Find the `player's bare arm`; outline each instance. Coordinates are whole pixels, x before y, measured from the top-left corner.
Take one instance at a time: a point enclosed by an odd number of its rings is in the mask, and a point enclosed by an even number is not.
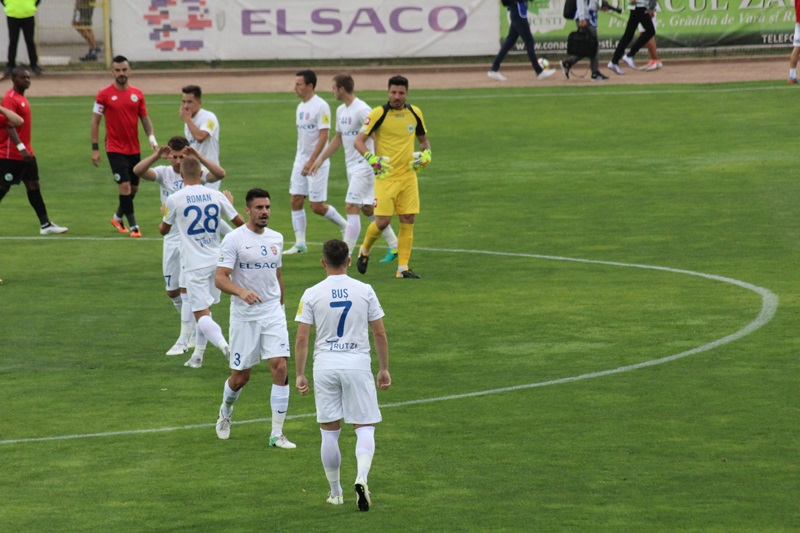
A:
[[[187,105],[181,105],[180,110],[180,116],[188,128],[191,135],[198,143],[202,143],[209,137],[210,133],[197,127],[192,120],[192,111]]]
[[[295,345],[296,389],[303,395],[307,394],[309,390],[308,382],[305,376],[305,369],[308,353],[308,347],[311,325],[300,322],[298,324]]]
[[[141,123],[143,127],[145,133],[148,137],[149,142],[152,149],[155,150],[158,148],[158,144],[154,134],[154,129],[151,121],[149,116],[145,115],[140,118]]]
[[[93,113],[91,122],[90,135],[92,146],[91,160],[94,166],[99,166],[100,160],[100,154],[98,141],[99,137],[99,126],[103,115]]]
[[[328,146],[323,153],[319,156],[310,169],[310,174],[314,175],[319,168],[325,161],[331,157],[342,144],[341,132],[336,132],[336,134],[332,137]]]
[[[369,322],[373,337],[373,341],[379,364],[379,371],[376,378],[377,387],[380,389],[388,389],[391,385],[391,377],[389,373],[389,360],[388,341],[382,319]]]
[[[431,148],[430,142],[426,135],[418,135],[417,137],[420,150],[430,150]]]
[[[354,143],[355,148],[362,156],[368,152],[369,150],[365,142],[370,138],[367,134],[363,133],[358,133],[358,134]]]
[[[284,291],[284,285],[282,275],[282,268],[277,268],[276,271],[276,277],[279,285],[281,297],[280,295],[280,304],[283,306],[285,302],[284,297],[285,292]]]
[[[210,183],[222,180],[226,177],[226,171],[218,164],[206,158],[191,146],[186,146],[183,150],[184,157],[190,155],[196,157],[205,168],[209,171],[210,176],[205,180]]]
[[[162,221],[159,227],[159,231],[162,236],[168,234],[170,231],[172,226]]]
[[[218,289],[227,294],[241,298],[244,301],[249,305],[262,301],[261,297],[255,292],[236,285],[230,278],[233,269],[225,267],[217,267],[215,274],[215,284]]]
[[[155,181],[157,177],[157,173],[151,167],[158,160],[167,157],[171,151],[170,147],[165,145],[165,146],[158,147],[160,148],[135,165],[133,169],[134,174],[143,179],[150,181]]]
[[[319,156],[323,150],[326,143],[328,139],[328,129],[319,129],[319,135],[318,140],[312,153],[309,159],[305,164],[302,171],[302,175],[306,176],[310,174],[310,170],[312,166]]]
[[[7,119],[8,125],[15,128],[24,125],[24,119],[13,111],[4,107],[0,106],[0,113]]]
[[[9,138],[13,144],[18,146],[21,142],[19,137],[15,128],[10,126],[6,126],[5,128]],[[29,162],[33,160],[33,156],[30,154],[26,148],[20,149],[20,153],[24,161]]]

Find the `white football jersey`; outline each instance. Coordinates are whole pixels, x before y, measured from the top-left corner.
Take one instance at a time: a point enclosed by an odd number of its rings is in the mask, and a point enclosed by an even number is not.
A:
[[[320,134],[327,136],[330,128],[331,117],[330,108],[327,102],[317,95],[315,95],[307,102],[302,102],[297,106],[296,119],[296,124],[298,135],[295,163],[301,166],[305,165],[313,153],[319,138]],[[326,131],[321,133],[321,129]]]
[[[184,133],[191,146],[196,150],[204,157],[215,163],[219,164],[219,151],[220,153],[219,140],[220,131],[218,119],[215,114],[207,110],[201,108],[198,112],[192,119],[193,124],[200,130],[208,132],[209,136],[201,143],[194,139],[187,125],[184,124]],[[206,185],[216,191],[220,189],[221,182],[217,181]]]
[[[321,282],[305,291],[301,299],[295,319],[298,322],[314,325],[316,329],[316,336],[314,350],[314,370],[346,369],[371,370],[370,359],[369,322],[382,318],[384,314],[376,295],[371,286],[345,275],[329,276]]]
[[[336,112],[336,132],[340,133],[342,138],[342,144],[344,148],[346,165],[366,163],[362,155],[355,149],[354,144],[356,138],[362,126],[364,121],[372,109],[364,102],[356,97],[349,106],[341,103]],[[369,150],[374,152],[374,144],[372,138],[369,138],[366,143]]]
[[[184,270],[188,271],[215,266],[219,256],[220,239],[219,234],[220,217],[223,216],[230,220],[236,217],[237,212],[221,192],[213,190],[201,185],[191,185],[174,192],[167,198],[165,215],[162,221],[178,228],[181,241],[181,254]]]
[[[173,193],[183,188],[183,179],[178,172],[175,172],[171,165],[164,165],[153,168],[156,174],[155,182],[160,186],[161,205],[166,205],[167,198]],[[177,228],[173,227],[164,239],[174,239],[178,241],[179,237]],[[201,181],[204,185],[209,174],[207,170],[203,170]]]
[[[283,313],[280,302],[281,291],[276,272],[282,267],[283,235],[266,227],[262,234],[257,234],[244,225],[235,229],[226,236],[222,243],[218,262],[218,266],[232,269],[231,278],[234,284],[257,293],[263,301],[250,305],[240,298],[235,296],[231,298],[230,316],[231,320],[251,321],[268,317],[275,313]]]

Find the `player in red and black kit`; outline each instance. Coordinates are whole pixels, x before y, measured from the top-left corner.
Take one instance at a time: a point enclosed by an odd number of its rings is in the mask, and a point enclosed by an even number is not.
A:
[[[31,74],[25,67],[17,67],[12,70],[11,76],[13,88],[6,92],[2,100],[0,111],[6,109],[19,120],[14,120],[4,112],[0,121],[0,201],[13,185],[24,181],[29,202],[38,216],[41,226],[40,231],[42,235],[67,233],[68,229],[50,222],[40,189],[38,167],[31,144],[31,113],[29,103],[24,94],[31,84]]]
[[[106,120],[105,150],[116,182],[119,189],[119,205],[116,212],[111,219],[111,224],[121,233],[129,232],[123,223],[123,214],[128,220],[131,238],[142,237],[134,215],[133,198],[138,190],[139,178],[133,172],[133,168],[140,160],[140,149],[137,123],[140,119],[144,132],[148,136],[151,147],[155,152],[158,148],[151,121],[147,114],[144,96],[140,90],[128,84],[130,69],[128,60],[122,56],[115,56],[112,61],[112,73],[114,77],[114,83],[100,90],[97,95],[91,123],[92,163],[99,167],[100,155],[98,140],[99,136],[99,125],[104,115]]]

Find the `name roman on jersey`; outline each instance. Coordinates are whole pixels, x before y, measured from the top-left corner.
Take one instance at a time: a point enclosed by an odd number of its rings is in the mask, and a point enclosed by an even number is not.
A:
[[[187,195],[186,198],[188,203],[193,203],[212,202],[211,194],[200,194],[198,195]]]

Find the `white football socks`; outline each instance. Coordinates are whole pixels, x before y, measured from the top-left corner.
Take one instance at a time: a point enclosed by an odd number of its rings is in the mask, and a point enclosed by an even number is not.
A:
[[[273,384],[270,398],[270,402],[272,413],[272,428],[270,437],[275,437],[281,435],[283,426],[285,420],[289,402],[290,388],[288,385],[282,386]]]
[[[321,451],[321,457],[324,470],[330,486],[331,496],[338,496],[342,495],[342,488],[340,482],[340,476],[341,456],[338,444],[338,440],[341,430],[330,431],[321,429],[322,438]]]
[[[292,224],[295,235],[295,244],[305,246],[306,242],[306,231],[307,223],[305,210],[302,209],[297,211],[292,210]]]
[[[332,205],[329,205],[324,217],[340,227],[340,229],[345,230],[347,223],[345,220]]]
[[[363,478],[366,483],[375,451],[375,442],[374,438],[375,426],[362,426],[355,430],[357,438],[355,452],[357,463],[357,468],[358,472],[357,477]]]
[[[352,254],[361,231],[361,227],[360,216],[357,214],[347,214],[347,225],[344,234],[344,240],[347,245],[351,255]]]
[[[224,389],[223,400],[220,409],[221,414],[227,417],[231,417],[233,408],[233,405],[238,398],[243,388],[238,391],[233,391],[230,387],[226,378]]]
[[[198,327],[198,346],[200,343],[200,335],[201,331],[205,338],[220,349],[224,351],[224,348],[228,345],[225,339],[220,326],[216,323],[210,315],[206,315],[201,317],[197,323]]]

